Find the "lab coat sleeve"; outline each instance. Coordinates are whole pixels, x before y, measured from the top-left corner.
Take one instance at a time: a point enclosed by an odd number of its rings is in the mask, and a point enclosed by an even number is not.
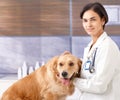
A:
[[[97,67],[95,76],[94,74],[93,77],[89,79],[85,79],[77,78],[74,80],[74,84],[80,91],[94,93],[100,93],[100,94],[105,92],[107,89],[114,76],[115,70],[117,66],[118,68],[118,64],[120,57],[120,52],[118,48],[113,46],[113,47],[111,46],[105,45],[103,46],[105,47],[101,48],[100,49],[97,56],[96,57],[96,63],[97,61],[96,65]]]

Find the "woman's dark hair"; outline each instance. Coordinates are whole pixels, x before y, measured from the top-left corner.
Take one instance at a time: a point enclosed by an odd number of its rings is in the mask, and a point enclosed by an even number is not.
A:
[[[108,21],[108,15],[105,9],[102,4],[98,3],[100,2],[96,2],[94,3],[90,3],[85,6],[80,14],[80,18],[82,19],[85,12],[89,10],[93,10],[95,12],[99,15],[101,19],[104,18],[105,20],[105,24],[103,26],[103,30],[105,26],[105,25]]]

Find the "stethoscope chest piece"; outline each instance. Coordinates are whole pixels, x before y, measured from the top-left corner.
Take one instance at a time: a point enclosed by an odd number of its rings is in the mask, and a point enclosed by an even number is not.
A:
[[[90,73],[94,73],[95,71],[94,64],[95,66],[94,62],[95,64],[95,60],[97,49],[97,47],[94,52],[94,54],[91,60],[90,59],[89,57],[87,61],[86,61],[84,69],[87,70],[89,70]]]
[[[95,71],[95,69],[92,65],[92,69],[91,67],[89,67],[89,71],[90,73],[94,73]]]

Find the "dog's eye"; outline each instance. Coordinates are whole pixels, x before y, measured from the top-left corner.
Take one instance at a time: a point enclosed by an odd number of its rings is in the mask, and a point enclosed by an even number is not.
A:
[[[74,64],[75,63],[71,62],[70,61],[69,66],[73,66]]]
[[[59,63],[59,66],[63,66],[63,63]]]

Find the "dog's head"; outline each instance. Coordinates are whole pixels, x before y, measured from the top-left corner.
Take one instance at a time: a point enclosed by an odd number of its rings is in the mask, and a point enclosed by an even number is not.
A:
[[[54,79],[60,81],[62,84],[67,85],[68,85],[72,82],[73,78],[78,77],[80,77],[80,73],[82,61],[70,53],[68,52],[66,52],[60,55],[61,56],[56,56],[49,60],[49,61],[46,66],[49,66],[48,70],[49,76],[53,77]]]
[[[61,55],[60,55],[58,59],[57,60],[57,67],[56,65],[57,72],[57,76],[64,85],[69,85],[73,79],[75,77],[79,77],[80,75],[80,73],[82,61],[70,53],[65,53]]]

